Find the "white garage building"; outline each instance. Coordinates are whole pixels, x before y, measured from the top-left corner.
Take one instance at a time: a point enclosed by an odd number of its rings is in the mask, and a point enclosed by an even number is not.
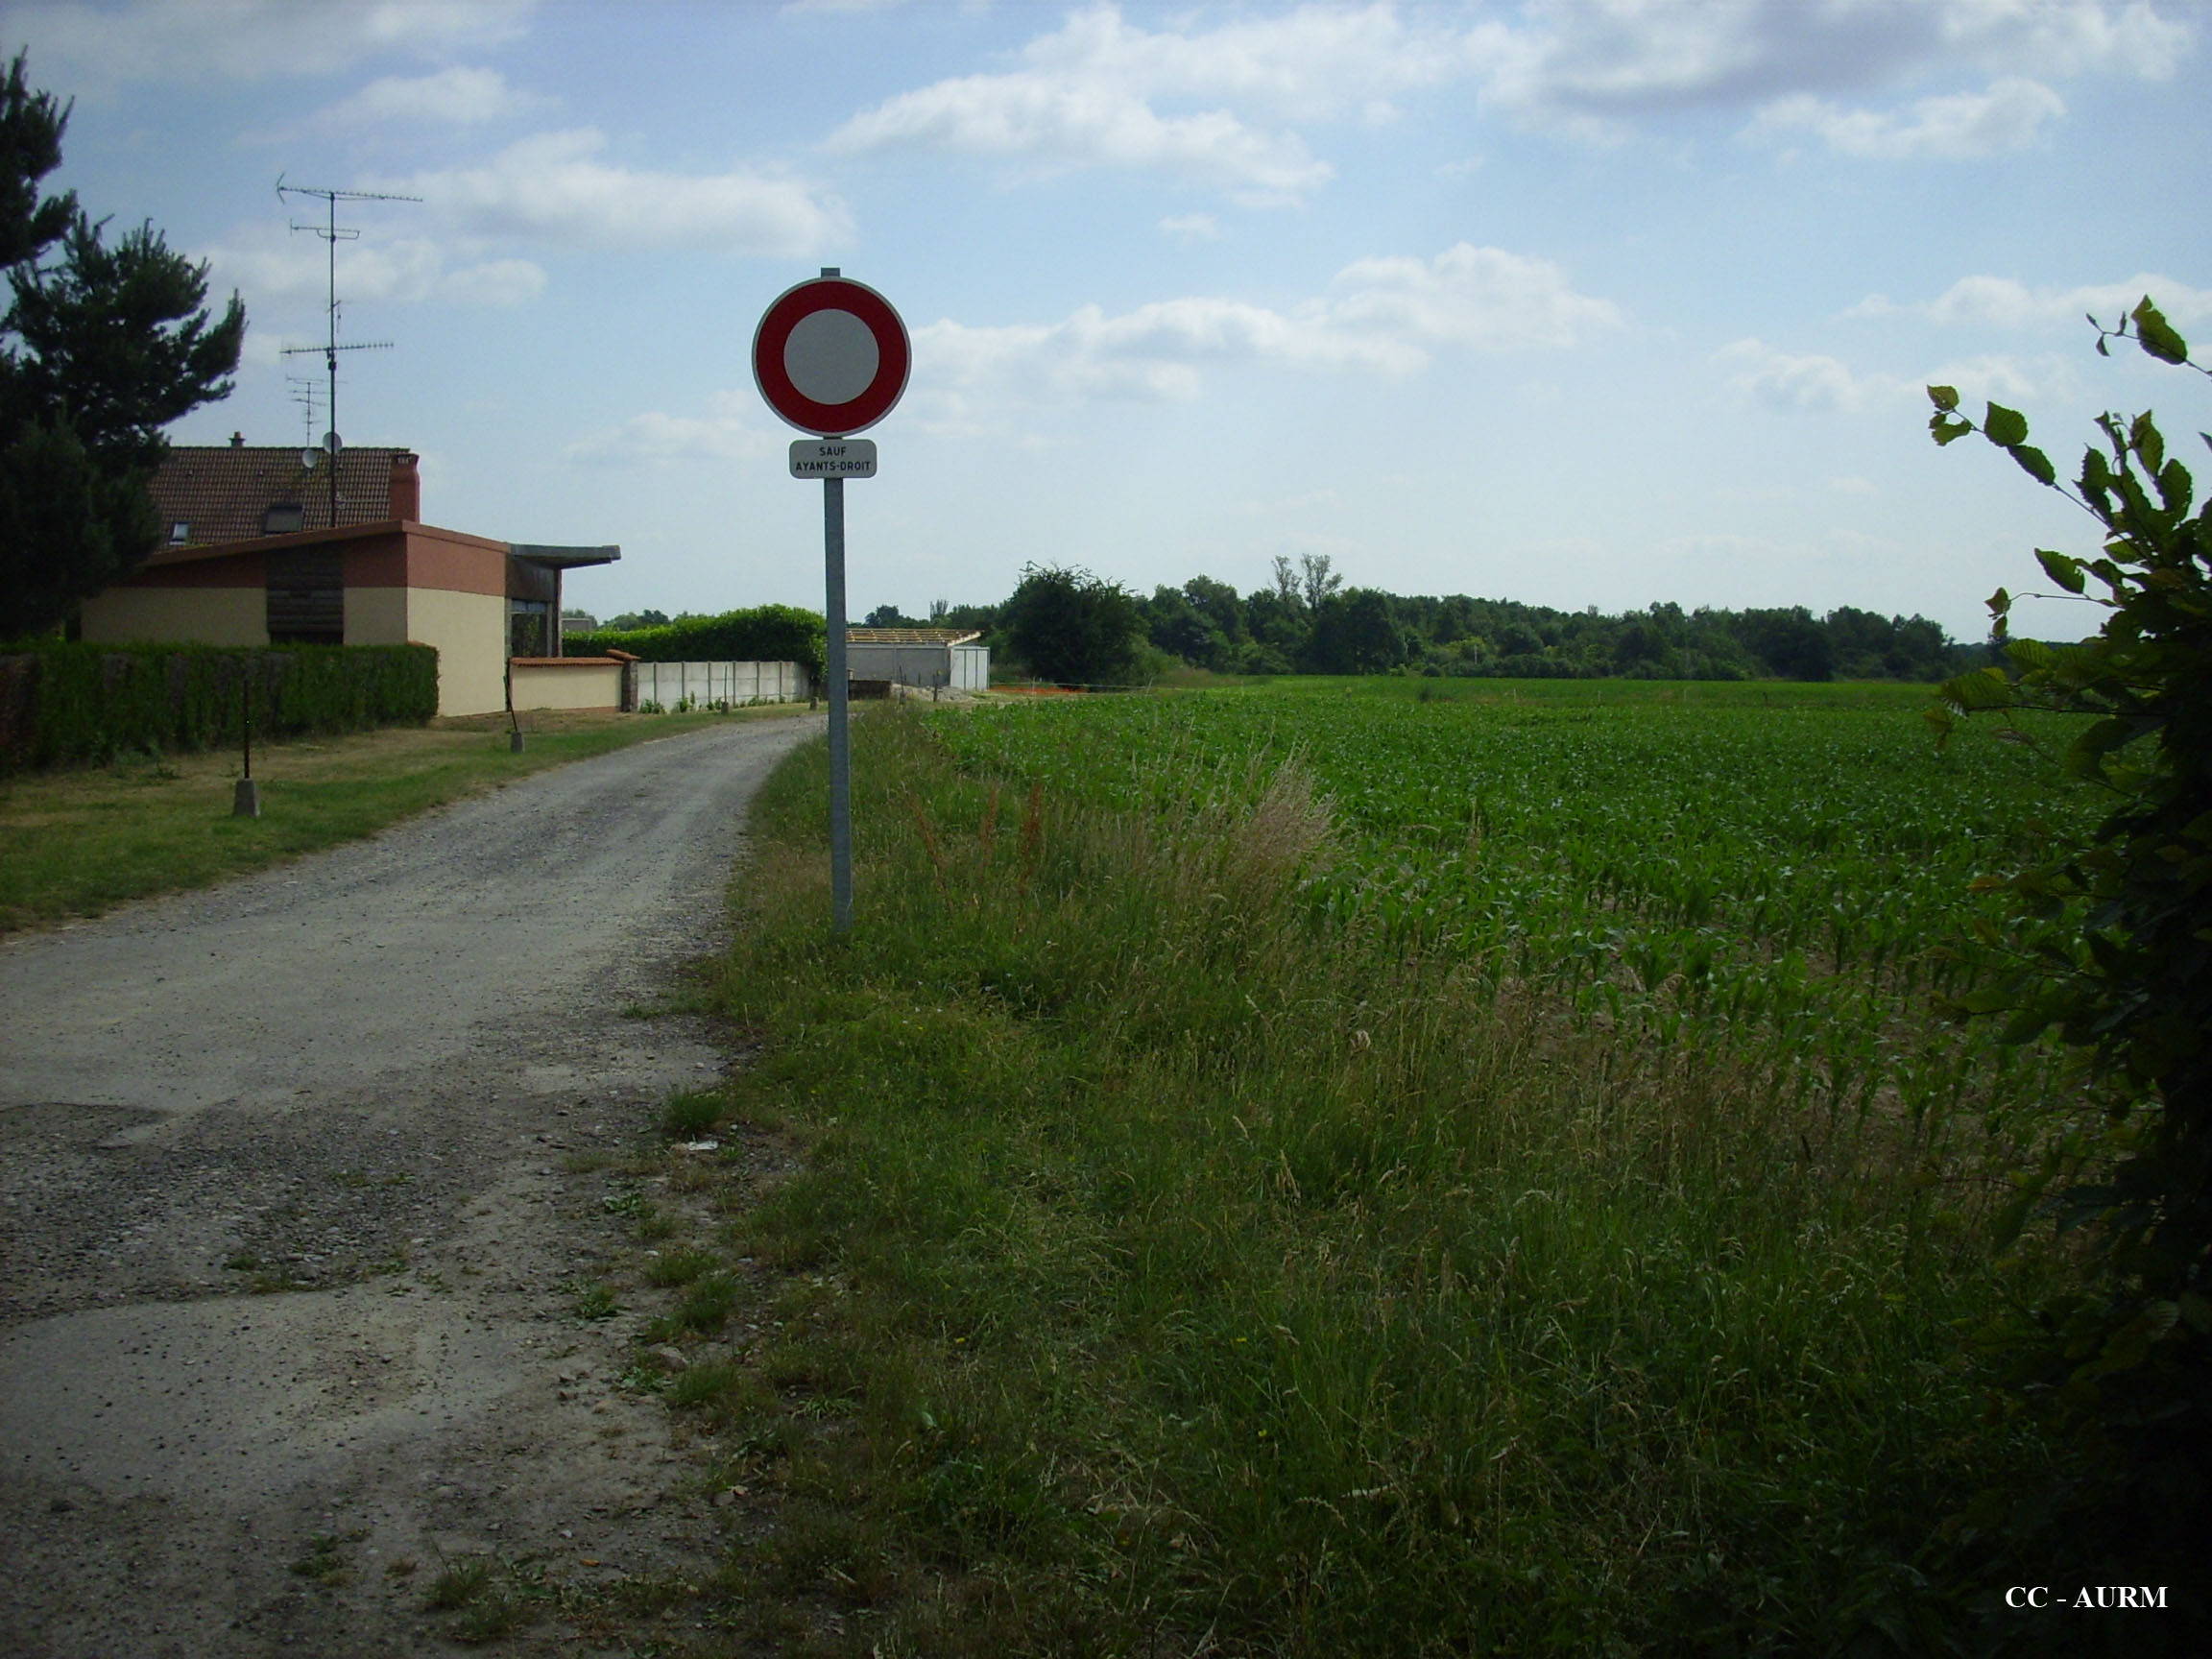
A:
[[[989,687],[989,652],[976,632],[947,629],[849,627],[847,631],[847,666],[850,679],[885,681],[915,687],[981,692]]]

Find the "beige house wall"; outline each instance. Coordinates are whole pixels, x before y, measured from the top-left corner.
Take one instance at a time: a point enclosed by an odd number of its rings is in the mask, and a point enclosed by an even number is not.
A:
[[[504,596],[429,589],[360,589],[362,593],[392,592],[403,595],[406,609],[406,640],[435,646],[440,654],[439,712],[442,716],[496,712],[505,707],[504,679],[507,637],[507,601]]]
[[[617,709],[622,704],[622,670],[619,664],[581,661],[572,666],[517,665],[513,669],[514,700],[516,709]]]
[[[206,644],[224,646],[266,646],[269,642],[265,590],[260,587],[113,587],[84,601],[80,612],[82,639],[96,643],[148,642]]]
[[[348,645],[385,645],[408,643],[408,590],[403,588],[348,588],[344,591],[343,642]]]

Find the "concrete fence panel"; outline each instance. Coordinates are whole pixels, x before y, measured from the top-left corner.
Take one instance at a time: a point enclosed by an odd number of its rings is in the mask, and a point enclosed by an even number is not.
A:
[[[638,661],[634,665],[639,707],[649,702],[671,711],[687,697],[695,708],[799,701],[810,695],[810,684],[805,668],[796,661],[707,661],[674,662]]]

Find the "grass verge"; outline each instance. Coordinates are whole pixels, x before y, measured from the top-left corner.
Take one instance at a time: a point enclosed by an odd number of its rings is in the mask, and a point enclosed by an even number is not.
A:
[[[512,755],[504,716],[476,718],[256,748],[253,772],[261,786],[262,817],[230,817],[231,784],[240,773],[236,753],[139,757],[103,766],[0,778],[0,935],[102,912],[122,902],[209,884],[374,833],[395,822],[547,768],[722,720],[783,717],[787,709],[664,716],[540,712],[524,716],[527,749]]]
[[[1938,1170],[1925,1125],[1793,1109],[1743,1071],[1576,1025],[1536,990],[1498,992],[1455,964],[1319,918],[1304,884],[1334,855],[1332,815],[1293,766],[1234,783],[1195,777],[1166,815],[1106,814],[961,773],[914,723],[887,714],[855,728],[856,931],[829,950],[823,752],[801,750],[756,802],[746,936],[715,994],[764,1044],[729,1096],[744,1118],[801,1137],[810,1155],[750,1222],[745,1250],[788,1274],[783,1324],[762,1348],[786,1495],[781,1531],[748,1593],[826,1596],[851,1608],[853,1651],[1286,1654],[1940,1651],[1966,1641],[2004,1584],[1966,1510],[1975,1493],[2031,1499],[2060,1453],[1997,1401],[1959,1333],[2044,1264],[1998,1262]]]

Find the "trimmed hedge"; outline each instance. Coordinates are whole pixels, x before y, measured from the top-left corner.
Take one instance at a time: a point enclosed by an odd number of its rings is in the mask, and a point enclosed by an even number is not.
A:
[[[600,655],[613,648],[651,661],[798,661],[819,678],[826,655],[826,621],[821,614],[792,607],[774,604],[709,616],[688,617],[661,626],[636,630],[602,630],[566,638],[564,650],[570,655]]]
[[[241,737],[243,687],[251,685],[254,735],[271,737],[362,730],[389,724],[422,723],[437,713],[438,652],[431,646],[289,646],[261,649],[181,645],[113,645],[40,641],[0,654],[0,764],[27,768],[107,759],[120,753],[201,749],[236,742]]]

